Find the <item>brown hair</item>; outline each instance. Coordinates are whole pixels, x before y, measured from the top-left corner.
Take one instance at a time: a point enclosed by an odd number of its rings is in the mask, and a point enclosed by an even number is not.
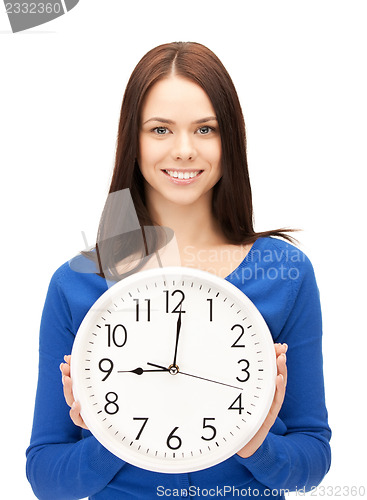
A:
[[[173,73],[196,83],[205,91],[211,101],[217,117],[222,146],[221,164],[222,168],[222,177],[213,188],[212,207],[213,213],[227,239],[234,244],[253,243],[257,238],[267,236],[277,236],[292,241],[292,237],[285,233],[291,229],[278,229],[258,233],[254,231],[252,197],[247,161],[245,123],[236,90],[228,73],[218,57],[206,47],[198,43],[190,42],[175,42],[161,45],[151,50],[142,58],[133,71],[127,85],[123,98],[120,117],[115,162],[109,193],[129,188],[141,228],[155,225],[156,231],[149,231],[149,243],[143,230],[141,238],[137,238],[136,233],[129,233],[119,237],[109,238],[114,217],[108,213],[107,203],[102,215],[98,231],[96,248],[97,252],[89,252],[89,257],[99,255],[99,250],[103,249],[104,256],[108,255],[108,268],[111,275],[118,279],[127,275],[117,276],[114,267],[116,263],[129,255],[140,251],[143,256],[157,249],[165,243],[166,233],[160,232],[158,226],[152,221],[145,204],[144,179],[137,164],[140,118],[142,104],[147,91],[157,82]],[[106,274],[106,264],[102,269]]]

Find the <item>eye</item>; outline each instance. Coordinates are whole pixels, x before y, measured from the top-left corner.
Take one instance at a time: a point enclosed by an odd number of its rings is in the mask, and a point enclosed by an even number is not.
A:
[[[215,130],[213,127],[207,126],[203,126],[198,129],[199,134],[202,135],[207,135]]]
[[[152,132],[156,133],[158,135],[165,135],[170,132],[169,131],[168,128],[160,126],[161,127],[154,127],[156,128],[152,129]]]

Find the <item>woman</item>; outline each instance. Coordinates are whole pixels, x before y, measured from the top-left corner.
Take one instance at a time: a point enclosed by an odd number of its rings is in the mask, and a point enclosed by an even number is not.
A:
[[[247,167],[244,121],[237,95],[230,77],[217,57],[206,47],[193,43],[172,43],[157,47],[144,56],[133,72],[127,86],[122,104],[115,167],[110,188],[111,195],[129,187],[142,232],[141,238],[133,231],[120,235],[114,228],[116,213],[107,202],[102,216],[95,250],[81,257],[95,262],[95,274],[79,274],[67,263],[57,270],[51,281],[42,318],[40,340],[40,370],[32,438],[27,453],[27,473],[37,498],[60,499],[89,497],[93,499],[137,498],[150,499],[159,496],[198,496],[204,489],[212,496],[245,496],[265,496],[284,499],[284,491],[311,488],[320,482],[330,467],[330,433],[324,399],[321,341],[321,318],[318,292],[311,264],[304,254],[285,240],[290,238],[282,229],[260,233],[255,233],[252,222],[252,199]],[[246,293],[264,316],[274,339],[278,373],[274,401],[265,422],[251,441],[233,457],[214,467],[188,474],[162,474],[145,471],[124,462],[107,451],[88,431],[80,415],[80,406],[72,397],[69,355],[61,365],[63,392],[58,367],[64,355],[70,353],[76,331],[87,311],[108,286],[106,280],[117,280],[141,269],[161,265],[173,241],[177,246],[181,265],[201,268],[228,280]],[[176,238],[168,242],[163,227],[172,229]]]

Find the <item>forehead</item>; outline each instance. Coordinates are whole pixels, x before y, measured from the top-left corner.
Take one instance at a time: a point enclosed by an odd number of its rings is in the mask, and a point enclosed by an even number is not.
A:
[[[145,96],[142,108],[142,119],[149,119],[150,116],[164,116],[166,118],[181,117],[200,118],[204,115],[215,115],[214,109],[210,100],[207,94],[200,86],[188,79],[176,76],[172,76],[156,82]]]

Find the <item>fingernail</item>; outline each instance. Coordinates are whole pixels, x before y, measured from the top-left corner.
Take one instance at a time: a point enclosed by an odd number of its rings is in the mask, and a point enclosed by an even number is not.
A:
[[[71,409],[71,410],[75,410],[76,404],[75,400],[72,404]]]

